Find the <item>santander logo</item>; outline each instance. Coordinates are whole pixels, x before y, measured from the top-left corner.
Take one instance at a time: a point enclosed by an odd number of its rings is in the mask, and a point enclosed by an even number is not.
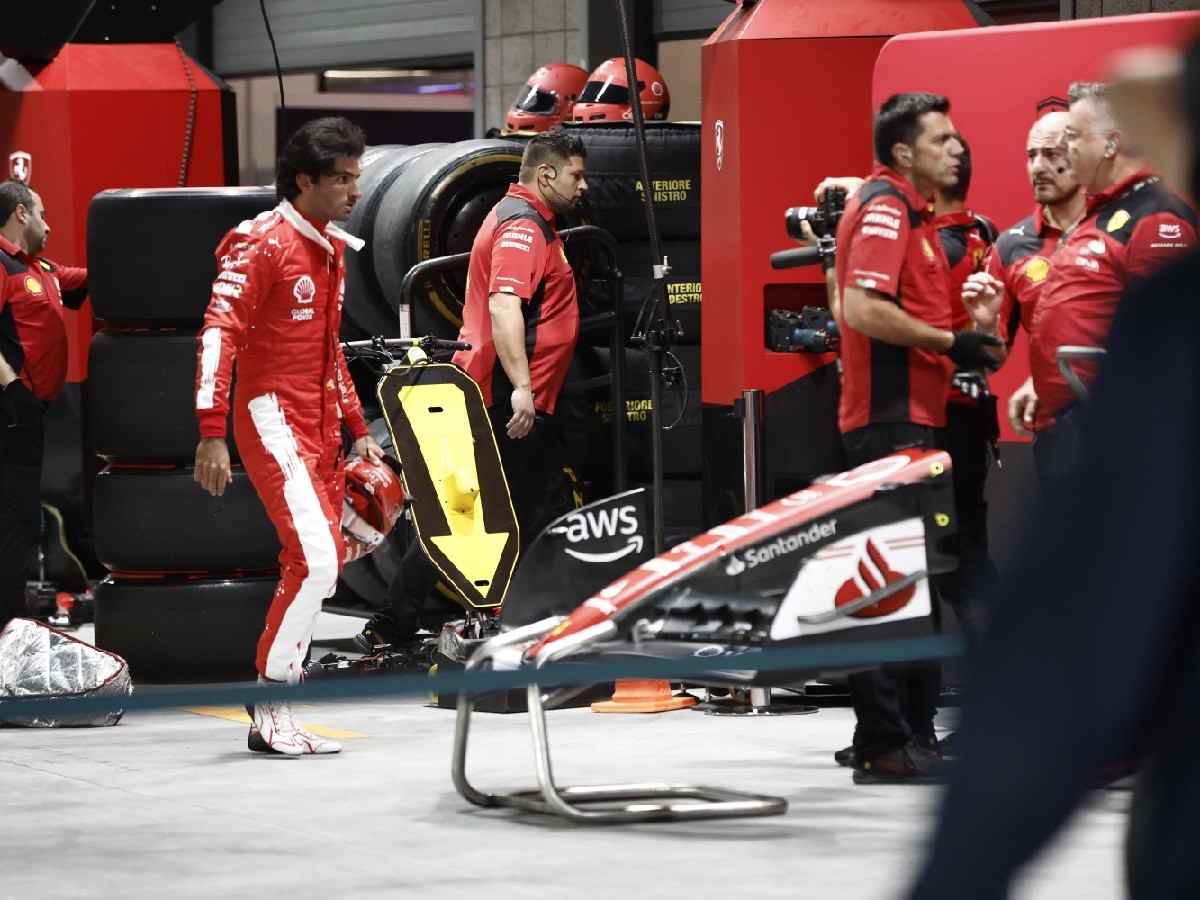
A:
[[[844,582],[835,594],[834,607],[841,608],[881,589],[886,585],[898,582],[906,578],[907,574],[893,570],[889,562],[873,539],[868,538],[864,553],[858,562],[856,574]],[[916,585],[912,584],[874,604],[850,614],[857,618],[871,618],[889,615],[905,607],[913,598],[916,592]]]

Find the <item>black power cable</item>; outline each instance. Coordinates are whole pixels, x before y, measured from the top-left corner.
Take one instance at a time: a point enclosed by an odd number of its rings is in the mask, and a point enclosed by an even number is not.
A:
[[[640,172],[643,186],[642,196],[653,262],[652,290],[639,313],[633,337],[648,352],[651,402],[651,450],[653,473],[653,499],[654,553],[659,554],[664,551],[665,538],[663,497],[664,477],[662,435],[663,431],[662,411],[663,364],[675,337],[674,330],[668,322],[668,311],[664,280],[671,272],[662,255],[653,202],[653,184],[650,179],[645,144],[645,126],[632,47],[630,23],[624,0],[616,0],[624,47],[624,53]]]
[[[265,0],[260,0],[260,9],[266,30],[272,49],[280,96],[280,108],[286,111],[286,105],[283,81],[277,48],[267,13]]]

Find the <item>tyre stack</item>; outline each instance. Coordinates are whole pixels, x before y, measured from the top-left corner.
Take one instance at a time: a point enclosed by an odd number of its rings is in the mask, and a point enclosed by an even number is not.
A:
[[[227,230],[275,205],[274,191],[266,188],[191,188],[187,189],[106,191],[93,198],[88,219],[89,286],[95,315],[102,322],[91,343],[86,405],[91,449],[107,461],[94,483],[92,505],[97,557],[112,573],[96,589],[96,644],[124,656],[136,678],[147,680],[253,676],[255,648],[274,589],[279,548],[275,533],[239,460],[229,427],[234,480],[221,498],[212,498],[194,482],[192,464],[199,437],[193,402],[196,342],[216,268],[213,251]]]
[[[669,542],[681,540],[699,531],[702,523],[700,482],[702,469],[700,354],[702,285],[700,274],[700,125],[683,123],[646,123],[646,150],[651,192],[662,249],[673,269],[665,284],[670,320],[680,328],[673,359],[667,358],[668,375],[675,373],[663,390],[663,424],[673,426],[663,434],[664,505]],[[567,127],[582,139],[587,153],[587,202],[580,219],[610,231],[618,242],[618,260],[624,276],[624,321],[630,330],[653,288],[652,269],[654,264],[643,205],[644,193],[633,125],[624,123],[599,123]],[[652,480],[649,357],[640,351],[629,351],[626,419],[632,481],[647,484]],[[586,427],[574,430],[591,434],[590,448],[604,443],[595,436],[612,422],[611,402],[605,390],[587,390],[582,413]],[[610,353],[602,347],[580,349],[581,361],[589,376],[610,367]],[[601,478],[601,461],[592,456],[584,468],[585,478]],[[582,303],[600,305],[601,298],[582,297]],[[584,260],[576,267],[594,264]]]
[[[505,140],[473,140],[444,145],[430,144],[386,149],[367,159],[360,185],[363,194],[346,225],[349,231],[366,239],[368,245],[348,263],[343,335],[349,339],[399,335],[400,286],[412,266],[429,259],[468,251],[485,217],[517,178],[522,146]],[[466,269],[432,275],[416,285],[410,315],[411,334],[455,338],[461,325],[466,279]]]

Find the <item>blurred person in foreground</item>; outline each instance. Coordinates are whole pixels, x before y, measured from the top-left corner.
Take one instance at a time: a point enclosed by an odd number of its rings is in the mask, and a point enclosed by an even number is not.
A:
[[[1193,252],[1131,289],[1117,311],[1104,364],[1081,425],[1083,452],[1074,471],[1048,486],[1036,523],[1014,558],[1019,561],[997,589],[997,596],[1021,594],[1022,604],[997,603],[986,641],[973,660],[972,691],[961,734],[964,756],[946,796],[930,853],[910,898],[1004,898],[1016,871],[1036,854],[1073,812],[1107,763],[1134,755],[1143,760],[1129,822],[1126,859],[1129,894],[1136,900],[1173,900],[1200,895],[1200,856],[1194,852],[1193,822],[1200,804],[1200,609],[1195,600],[1200,584],[1194,536],[1200,525],[1200,485],[1195,474],[1200,444],[1200,252]],[[1200,48],[1199,43],[1191,48],[1182,80],[1194,136],[1200,131]],[[1149,156],[1165,132],[1156,128],[1138,140]],[[1038,702],[1030,702],[1023,684],[1043,685]],[[1193,143],[1192,186],[1200,171]],[[1164,77],[1160,92],[1171,92],[1175,82]],[[1118,87],[1117,97],[1145,94]],[[1169,410],[1153,399],[1170,398]]]

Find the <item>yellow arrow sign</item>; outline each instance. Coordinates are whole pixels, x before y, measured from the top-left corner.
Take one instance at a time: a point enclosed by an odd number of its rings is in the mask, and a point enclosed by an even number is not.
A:
[[[483,505],[475,462],[475,451],[464,391],[453,383],[414,384],[401,389],[399,399],[416,437],[429,474],[436,488],[450,534],[429,535],[428,539],[452,561],[481,594],[487,594],[510,536],[507,532],[489,533],[485,529]]]

